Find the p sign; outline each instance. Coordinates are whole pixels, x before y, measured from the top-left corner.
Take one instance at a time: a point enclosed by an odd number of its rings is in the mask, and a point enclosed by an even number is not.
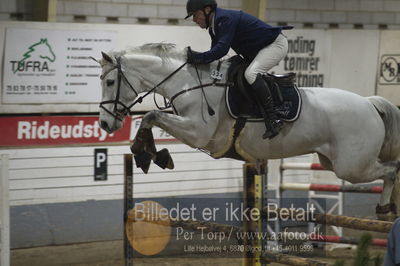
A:
[[[107,149],[95,149],[94,166],[94,180],[97,181],[103,181],[107,180]]]

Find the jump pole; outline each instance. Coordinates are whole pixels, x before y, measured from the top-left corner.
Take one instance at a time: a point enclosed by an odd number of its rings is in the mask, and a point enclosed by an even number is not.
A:
[[[267,204],[267,186],[268,182],[267,169],[268,169],[266,161],[257,161],[257,163],[247,163],[243,165],[243,201],[245,209],[257,209],[261,212],[263,206]],[[249,251],[245,252],[243,264],[245,266],[262,266],[266,265],[266,261],[262,261],[262,255],[267,245],[267,240],[256,238],[252,240],[246,238],[243,246],[250,246],[254,247],[254,252]],[[243,228],[245,232],[267,232],[268,220],[261,216],[255,221],[243,221]]]
[[[353,237],[343,237],[332,235],[313,235],[315,236],[310,236],[310,241],[321,242],[332,243],[336,243],[351,244],[355,245],[359,244],[360,240],[360,239]],[[376,239],[372,239],[371,245],[376,246],[386,247],[388,242],[387,239],[383,239],[375,238]]]
[[[289,255],[281,253],[265,253],[262,257],[262,261],[265,263],[272,263],[274,262],[287,265],[300,266],[323,266],[334,265],[332,264],[311,259],[294,256]]]
[[[124,215],[123,219],[124,225],[124,250],[125,266],[133,266],[133,249],[129,241],[126,233],[127,231],[128,212],[134,207],[133,200],[133,158],[132,154],[124,154]]]
[[[295,240],[297,241],[310,242],[336,243],[349,244],[355,245],[359,244],[360,240],[359,238],[353,237],[343,237],[335,235],[319,235],[315,234],[311,233],[313,234],[298,234]],[[374,238],[371,242],[371,245],[376,246],[386,247],[388,242],[387,239]],[[291,238],[290,237],[290,233],[284,233],[283,236],[287,239]],[[289,241],[291,240],[286,240]]]
[[[284,170],[314,170],[321,171],[325,171],[327,170],[323,168],[321,164],[317,163],[297,163],[287,162],[283,162],[281,165],[281,169]]]
[[[361,193],[374,193],[378,194],[383,192],[383,186],[370,186],[348,185],[343,185],[321,184],[313,184],[293,183],[285,183],[280,185],[280,189],[283,190],[287,190],[310,191],[315,191],[334,192],[338,192]]]
[[[285,190],[294,190],[315,191],[338,192],[366,193],[382,193],[383,189],[383,186],[377,186],[343,185],[317,184],[312,184],[290,183],[284,183],[286,184],[281,184],[280,189]],[[318,163],[292,163],[282,163],[281,170],[315,170],[324,171],[325,169]]]
[[[352,229],[386,233],[390,233],[389,232],[393,224],[392,222],[374,220],[345,216],[341,216],[337,215],[316,213],[312,214],[303,210],[296,210],[285,208],[281,208],[270,210],[268,206],[263,208],[263,213],[270,218],[277,218],[277,213],[282,218],[286,220],[288,219],[295,220],[301,217],[306,217],[308,223],[310,222],[327,225],[333,225]]]

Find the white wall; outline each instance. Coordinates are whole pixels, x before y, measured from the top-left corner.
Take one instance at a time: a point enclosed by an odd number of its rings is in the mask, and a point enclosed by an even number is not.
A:
[[[1,150],[0,154],[10,154],[9,169],[10,204],[13,206],[52,203],[80,202],[90,200],[114,200],[123,198],[123,153],[129,153],[129,145],[122,146],[104,146],[26,149],[19,149]],[[192,195],[237,192],[242,191],[242,162],[226,159],[214,160],[207,155],[182,144],[157,144],[158,149],[168,148],[174,160],[175,170],[163,170],[152,163],[148,174],[143,174],[141,170],[134,166],[134,197],[163,197],[183,195]],[[94,148],[108,148],[108,181],[94,181]]]
[[[327,78],[324,87],[336,87],[353,91],[362,95],[374,95],[377,74],[378,58],[380,42],[386,43],[386,36],[380,38],[381,31],[375,30],[293,30],[284,32],[290,37],[300,33],[319,38],[320,52],[324,60],[325,67],[321,70]],[[21,28],[61,30],[104,30],[117,32],[117,50],[150,42],[174,42],[180,47],[192,46],[194,50],[203,51],[207,50],[210,45],[208,33],[200,28],[192,26],[170,26],[136,25],[88,24],[47,23],[8,22],[0,24],[0,51],[0,60],[3,61],[6,28]],[[98,104],[0,104],[0,113],[33,113],[98,112]],[[153,105],[150,99],[133,111],[140,111],[153,109]],[[3,64],[0,64],[0,71],[2,71]]]
[[[331,46],[331,55],[329,63],[331,68],[330,73],[331,73],[329,86],[349,90],[363,96],[370,96],[375,94],[376,82],[378,71],[378,54],[380,43],[385,41],[380,39],[380,31],[376,30],[330,30]]]

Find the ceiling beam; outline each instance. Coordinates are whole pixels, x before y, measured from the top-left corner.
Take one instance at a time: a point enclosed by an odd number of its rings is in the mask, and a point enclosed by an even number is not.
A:
[[[34,21],[43,21],[54,22],[56,21],[57,13],[57,0],[36,0],[31,4],[33,5],[32,12],[32,16]]]

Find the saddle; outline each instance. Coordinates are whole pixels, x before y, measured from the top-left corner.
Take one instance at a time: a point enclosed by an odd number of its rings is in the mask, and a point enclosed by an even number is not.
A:
[[[252,95],[252,89],[244,77],[244,73],[249,64],[240,56],[235,56],[230,59],[231,64],[228,70],[228,82],[233,85],[229,86],[226,91],[226,101],[228,110],[231,116],[236,119],[241,118],[246,118],[247,121],[254,122],[262,121],[263,117],[257,106]],[[263,77],[268,84],[271,91],[274,102],[274,107],[280,119],[288,122],[292,122],[296,121],[300,114],[302,102],[300,94],[295,82],[296,74],[292,72],[287,74],[279,75],[265,74]]]

